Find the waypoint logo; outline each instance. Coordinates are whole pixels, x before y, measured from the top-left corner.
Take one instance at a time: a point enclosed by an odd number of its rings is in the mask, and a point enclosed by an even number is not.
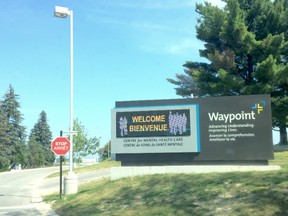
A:
[[[252,109],[257,110],[257,114],[260,114],[261,111],[263,111],[265,106],[266,106],[266,102],[263,100],[258,103],[256,103],[252,105]]]

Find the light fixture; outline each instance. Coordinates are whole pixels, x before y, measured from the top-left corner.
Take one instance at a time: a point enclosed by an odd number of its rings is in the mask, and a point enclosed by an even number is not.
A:
[[[63,18],[67,18],[65,17],[70,16],[70,12],[68,8],[59,6],[55,6],[54,15],[56,17]]]

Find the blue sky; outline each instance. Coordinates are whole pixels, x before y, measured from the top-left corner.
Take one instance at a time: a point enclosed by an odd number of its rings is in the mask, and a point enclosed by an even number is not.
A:
[[[70,88],[69,37],[69,19],[61,19],[53,17],[54,5],[69,7],[74,13],[74,118],[78,118],[86,128],[90,137],[101,137],[101,146],[110,140],[111,113],[116,101],[163,99],[181,98],[175,94],[174,86],[166,81],[166,78],[174,78],[176,73],[182,73],[183,69],[182,65],[188,60],[205,61],[199,57],[198,50],[202,48],[202,44],[196,37],[195,27],[197,16],[195,12],[195,3],[203,0],[140,0],[136,1],[128,0],[104,0],[68,1],[52,0],[48,1],[26,0],[0,1],[0,4],[0,94],[1,98],[7,90],[10,84],[14,87],[16,93],[20,96],[21,110],[24,119],[23,124],[27,129],[28,135],[38,119],[40,113],[43,109],[47,114],[49,125],[54,137],[58,136],[60,130],[69,131]],[[221,4],[220,1],[211,1],[215,4]]]

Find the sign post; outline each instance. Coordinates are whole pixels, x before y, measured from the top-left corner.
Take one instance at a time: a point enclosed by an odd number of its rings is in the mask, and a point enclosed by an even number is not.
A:
[[[60,159],[60,187],[59,194],[61,200],[62,198],[62,173],[63,175],[62,170],[62,163],[63,157],[61,154]],[[62,137],[63,131],[60,131],[60,137]]]
[[[63,137],[62,136],[63,132],[61,130],[60,132],[60,137],[58,137],[51,142],[51,149],[55,154],[60,156],[60,200],[62,197],[62,164],[63,156],[67,154],[67,153],[70,149],[70,142],[67,138]]]
[[[61,200],[62,197],[62,164],[63,156],[60,156],[60,187],[59,194]]]

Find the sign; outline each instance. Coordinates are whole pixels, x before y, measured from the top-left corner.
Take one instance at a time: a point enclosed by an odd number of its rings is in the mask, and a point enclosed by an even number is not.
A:
[[[124,112],[116,112],[117,126],[117,133],[116,131],[117,138],[128,137],[150,137],[183,136],[188,136],[191,134],[190,119],[190,109],[182,109],[176,110],[156,110],[146,111]]]
[[[269,160],[273,159],[272,124],[271,99],[270,95],[247,95],[243,96],[208,97],[202,98],[159,100],[129,101],[120,101],[115,103],[116,108],[112,109],[112,131],[111,138],[112,144],[111,151],[116,155],[116,159],[127,165],[135,163],[144,164],[147,162],[153,164],[169,162],[169,164],[177,163],[188,164],[206,164],[223,163],[244,164],[251,163],[267,164]]]
[[[181,152],[199,152],[200,150],[198,111],[198,105],[189,105],[191,106],[151,107],[116,109],[112,110],[113,127],[112,138],[112,153],[147,153],[164,152],[168,153]]]
[[[205,147],[203,154],[199,155],[198,159],[221,160],[256,160],[273,159],[272,125],[271,100],[269,95],[247,95],[249,96],[219,97],[204,98],[198,101],[201,105],[201,146]]]
[[[52,141],[51,144],[51,150],[57,155],[62,155],[60,156],[66,155],[69,150],[70,152],[70,141],[65,137],[58,137]]]

